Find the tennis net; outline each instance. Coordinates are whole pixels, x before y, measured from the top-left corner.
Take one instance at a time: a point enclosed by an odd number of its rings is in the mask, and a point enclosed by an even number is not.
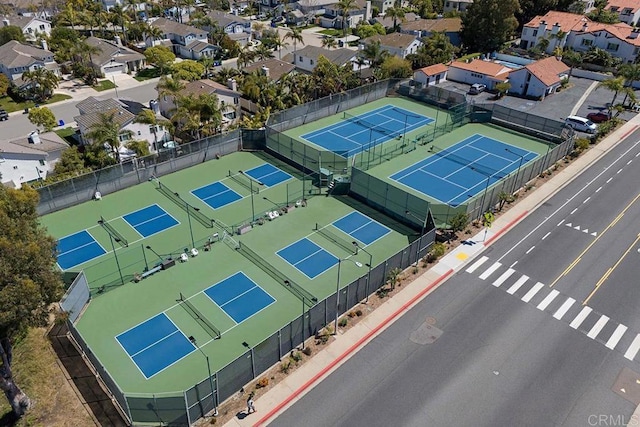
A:
[[[212,338],[221,338],[221,333],[196,307],[187,299],[180,292],[180,299],[178,300],[180,304],[196,321]]]
[[[256,265],[280,284],[284,286],[294,295],[310,307],[314,305],[317,301],[316,297],[289,278],[277,270],[265,261],[256,253],[244,244],[240,243],[237,249],[243,256]]]
[[[114,239],[114,240],[124,247],[128,247],[128,242],[126,238],[121,234],[101,216],[100,217],[99,223]]]
[[[199,208],[195,207],[191,205],[186,201],[180,197],[178,193],[173,191],[165,185],[158,180],[157,181],[158,187],[157,187],[160,192],[168,198],[181,208],[187,212],[187,214],[195,218],[199,222],[203,225],[208,228],[213,228],[213,220],[202,213]]]
[[[346,250],[346,251],[351,253],[355,253],[355,245],[351,242],[348,241],[340,237],[336,234],[331,231],[329,231],[328,227],[319,227],[318,223],[316,223],[316,227],[315,231],[316,231],[321,235],[330,241]]]
[[[247,189],[255,193],[259,193],[259,185],[256,181],[255,186],[252,179],[244,174],[245,173],[241,173],[233,174],[229,169],[228,173],[228,177],[230,178]]]
[[[397,130],[393,130],[381,127],[379,124],[375,124],[367,121],[361,117],[344,112],[343,119],[360,125],[373,130],[373,131],[389,136],[395,136],[401,133],[401,132]]]
[[[452,152],[434,145],[430,145],[427,151],[431,152],[440,157],[448,159],[463,166],[467,167],[478,172],[486,177],[490,177],[494,176],[497,178],[502,179],[509,174],[504,172],[499,175],[500,170],[497,170],[475,163],[477,160],[467,159]]]

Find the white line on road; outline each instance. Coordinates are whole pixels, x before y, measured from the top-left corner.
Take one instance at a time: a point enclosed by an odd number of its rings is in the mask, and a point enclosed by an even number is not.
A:
[[[620,169],[615,173],[617,174],[621,173],[623,169],[622,167],[621,169]]]
[[[514,267],[518,262],[519,261],[515,261],[510,267],[510,268],[514,268]]]
[[[554,314],[553,317],[557,319],[557,320],[561,320],[562,318],[568,311],[575,302],[575,299],[571,298],[568,298],[562,305]]]
[[[530,278],[524,274],[520,279],[513,284],[506,292],[512,295]]]
[[[487,258],[489,257],[483,256],[466,270],[468,273],[472,273],[485,262],[489,259]]]
[[[558,226],[562,225],[564,223],[565,219],[563,219],[556,225]]]
[[[583,204],[588,202],[589,201],[591,197],[590,196],[586,198],[583,202]]]
[[[627,164],[628,165],[629,165],[634,161],[632,159],[628,161]]]
[[[598,193],[602,188],[602,186],[597,189],[596,190],[595,192]]]
[[[635,357],[637,353],[640,348],[640,334],[637,334],[634,340],[624,355],[624,357],[630,360],[634,360]]]
[[[485,272],[480,275],[479,277],[481,280],[485,280],[499,268],[502,264],[498,262],[495,262],[492,266],[488,268]]]
[[[609,349],[613,350],[628,328],[624,325],[620,324],[618,326],[609,339],[605,345]]]
[[[493,286],[498,287],[508,278],[516,271],[510,268],[491,284],[493,284]]]
[[[535,247],[536,246],[532,246],[529,250],[526,251],[527,256]]]
[[[544,237],[540,240],[545,240],[547,236],[548,237],[551,233],[552,232],[547,232]]]
[[[596,322],[587,335],[590,338],[595,339],[602,329],[605,326],[609,319],[609,317],[602,315],[598,321]]]
[[[570,215],[572,215],[579,209],[577,208],[573,209],[570,213]]]
[[[585,305],[582,310],[574,319],[570,324],[570,327],[577,329],[591,312],[593,310],[589,307]]]
[[[559,293],[558,291],[554,289],[543,300],[537,307],[539,310],[544,311],[549,305],[556,297]]]
[[[537,282],[521,299],[523,302],[528,303],[535,295],[538,291],[544,287],[544,284],[540,282]]]
[[[610,183],[610,181],[614,178],[613,177],[609,178],[606,182],[606,183]]]

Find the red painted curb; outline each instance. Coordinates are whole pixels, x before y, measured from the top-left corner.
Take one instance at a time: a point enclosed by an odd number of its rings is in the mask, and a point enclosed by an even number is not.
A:
[[[267,422],[272,417],[279,412],[294,399],[313,384],[325,375],[339,363],[369,339],[381,329],[413,304],[420,298],[443,281],[455,271],[451,269],[436,280],[412,298],[354,344],[294,392],[253,425],[255,427],[257,427]]]
[[[620,139],[623,140],[638,128],[637,124],[636,126],[635,126],[623,135]]]
[[[484,246],[487,246],[494,240],[509,229],[515,224],[521,220],[524,216],[528,214],[528,213],[527,209],[511,221],[494,235],[486,241],[484,242]]]

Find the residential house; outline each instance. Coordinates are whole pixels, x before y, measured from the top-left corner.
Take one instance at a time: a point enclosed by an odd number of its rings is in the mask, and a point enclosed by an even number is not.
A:
[[[336,0],[299,0],[294,3],[290,2],[291,10],[298,10],[305,15],[310,17],[319,16],[325,13],[326,8],[332,4],[336,3]]]
[[[309,20],[309,16],[304,14],[303,12],[298,9],[294,9],[286,12],[285,17],[287,26],[292,27],[298,27],[307,25]]]
[[[632,26],[637,25],[640,18],[640,2],[637,0],[607,0],[609,1],[604,9],[617,14],[620,21]]]
[[[454,11],[462,13],[466,11],[469,6],[473,3],[473,0],[444,0],[444,6],[443,10],[445,13]]]
[[[221,11],[212,11],[207,13],[207,17],[227,34],[234,34],[243,33],[251,34],[251,21],[233,14],[231,14]],[[208,32],[212,29],[204,27]]]
[[[640,29],[635,28],[623,23],[612,24],[590,23],[585,22],[579,30],[574,30],[568,35],[566,46],[578,51],[584,52],[594,47],[605,50],[613,56],[619,58],[625,63],[635,63],[640,52]]]
[[[394,26],[394,18],[379,15],[371,19],[371,22],[375,23],[379,23],[387,29],[392,29]],[[401,19],[395,19],[397,25],[401,27],[403,23],[405,24],[409,22],[413,22],[421,19],[421,17],[414,13],[410,12],[405,14],[403,22]]]
[[[347,17],[346,24],[347,28],[355,28],[362,21],[368,22],[372,16],[372,7],[370,1],[360,0],[356,0],[355,4],[357,8],[350,10]],[[325,13],[320,18],[320,25],[325,28],[333,28],[342,29],[343,23],[342,16],[343,14],[338,2],[325,6]]]
[[[371,2],[372,8],[376,8],[379,14],[383,16],[389,8],[393,8],[395,4],[395,0],[372,0]]]
[[[2,26],[16,26],[22,29],[23,32],[27,41],[35,41],[39,35],[50,37],[51,31],[51,22],[43,18],[32,16],[4,15],[6,16],[2,16]]]
[[[86,38],[86,43],[99,49],[98,53],[91,56],[92,65],[101,75],[108,76],[116,74],[128,73],[137,71],[145,66],[145,56],[115,42],[93,37]]]
[[[441,64],[435,64],[414,71],[413,78],[414,81],[424,86],[435,85],[447,80],[447,75],[449,68],[447,65]]]
[[[183,58],[196,60],[205,57],[213,57],[220,48],[208,42],[208,31],[164,18],[158,18],[149,24],[153,27],[159,28],[163,33],[162,37],[156,40],[148,36],[144,39],[147,47],[160,44],[170,47],[175,54]]]
[[[259,5],[259,12],[261,13],[273,15],[279,15],[284,9],[284,3],[280,0],[260,0]]]
[[[197,97],[201,94],[214,94],[217,96],[223,116],[223,122],[227,125],[234,123],[240,116],[240,99],[241,95],[237,90],[236,80],[231,79],[228,83],[228,87],[209,79],[196,80],[198,81],[187,82],[182,90],[179,94],[181,96],[187,96],[192,95]],[[169,95],[158,97],[158,103],[160,114],[169,119],[174,113],[176,109],[175,98]]]
[[[447,75],[447,79],[453,81],[469,84],[474,84],[476,83],[485,84],[489,90],[494,90],[496,83],[506,82],[512,69],[498,63],[477,59],[475,59],[469,62],[457,61],[451,62]]]
[[[125,147],[127,143],[133,141],[147,141],[150,153],[157,152],[163,143],[171,139],[169,131],[162,126],[153,126],[134,122],[135,117],[143,108],[142,104],[130,101],[122,101],[111,98],[107,99],[89,97],[75,105],[81,114],[73,118],[78,126],[83,144],[91,143],[87,136],[101,120],[101,114],[113,114],[113,119],[121,128],[120,141],[121,145],[119,150],[122,160],[132,157],[133,153]]]
[[[585,23],[593,22],[583,15],[569,13],[563,12],[551,11],[543,16],[537,16],[524,25],[521,35],[521,40],[520,47],[523,49],[530,49],[536,46],[543,40],[548,40],[548,45],[545,52],[551,55],[556,47],[564,48],[569,35],[572,31],[581,29]]]
[[[410,21],[400,22],[401,33],[410,34],[418,38],[423,38],[428,37],[437,32],[444,34],[454,46],[460,46],[461,44],[460,34],[461,26],[461,18],[457,17],[452,18],[428,19],[421,19]]]
[[[305,46],[305,47],[296,51],[293,59],[293,63],[298,70],[311,73],[316,67],[321,56],[325,57],[328,61],[340,67],[350,63],[355,71],[359,69],[356,63],[357,52],[346,48],[330,49],[314,46]]]
[[[17,41],[10,41],[0,47],[0,72],[7,76],[9,80],[19,87],[23,87],[24,83],[21,79],[22,75],[25,71],[33,71],[39,68],[45,68],[59,74],[59,68],[54,59],[54,54],[48,50],[35,47],[35,46],[23,44]]]
[[[54,132],[39,133],[35,131],[30,133],[28,137],[23,137],[7,141],[0,141],[0,175],[2,179],[2,185],[15,188],[20,188],[22,184],[45,179],[49,173],[53,171],[55,164],[60,158],[63,151],[70,146]]]
[[[257,72],[259,72],[267,77],[271,81],[278,81],[287,75],[291,74],[296,68],[293,64],[274,58],[273,58],[263,60],[254,62],[241,69],[242,72],[247,74]]]
[[[385,35],[375,35],[362,40],[360,46],[362,50],[367,44],[380,42],[380,48],[392,55],[398,56],[405,59],[407,55],[416,53],[418,48],[423,43],[413,35],[412,34],[394,33]]]
[[[234,0],[230,1],[230,10],[231,14],[236,15],[245,11],[253,2],[249,0]]]
[[[547,96],[553,94],[561,85],[563,81],[567,79],[570,68],[566,65],[558,58],[553,56],[540,60],[536,61],[527,65],[522,68],[512,71],[509,75],[509,82],[511,85],[509,92],[517,95],[539,99],[543,99]]]
[[[33,16],[48,20],[49,20],[59,12],[59,4],[56,2],[44,2],[41,0],[0,0],[0,6],[2,6],[4,10],[8,10],[17,15],[24,16]]]

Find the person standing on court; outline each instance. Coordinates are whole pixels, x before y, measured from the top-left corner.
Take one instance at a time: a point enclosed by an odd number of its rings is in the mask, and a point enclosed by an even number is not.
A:
[[[247,413],[250,414],[256,411],[253,398],[254,396],[254,392],[251,392],[248,397],[247,402]]]

